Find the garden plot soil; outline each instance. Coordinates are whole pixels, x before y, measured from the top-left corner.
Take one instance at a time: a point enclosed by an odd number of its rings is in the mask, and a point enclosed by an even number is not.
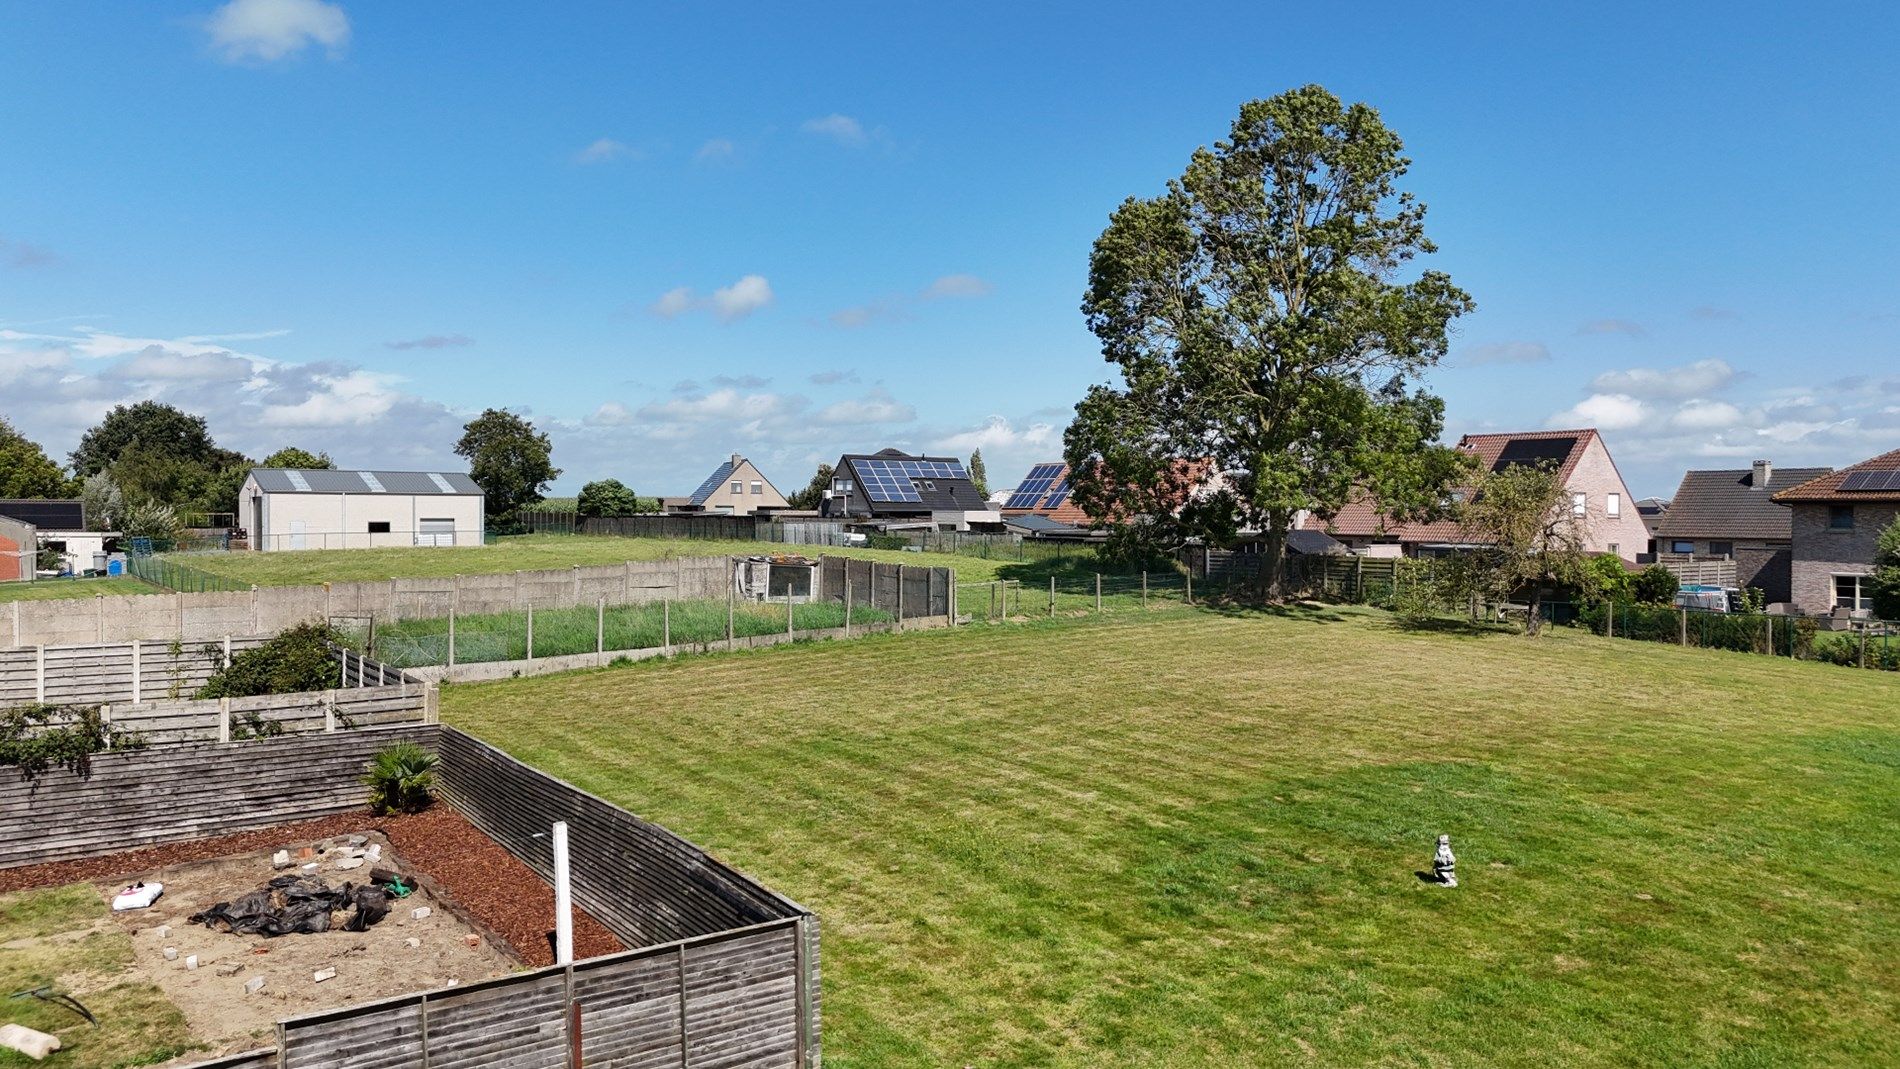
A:
[[[505,975],[520,968],[515,953],[463,919],[451,903],[423,888],[393,903],[390,915],[361,933],[336,928],[320,933],[267,937],[221,932],[186,920],[195,913],[265,886],[271,878],[298,870],[272,870],[269,849],[244,855],[167,866],[142,875],[165,884],[165,894],[150,908],[116,913],[112,918],[132,936],[135,959],[127,974],[154,983],[184,1014],[195,1038],[224,1050],[249,1049],[283,1018],[411,992]],[[369,864],[350,867],[338,840],[331,840],[330,848],[314,856],[319,877],[334,887],[366,881]],[[368,832],[365,844],[382,844],[380,866],[413,875],[414,870],[379,833]],[[259,992],[246,993],[245,984],[260,976],[266,982]],[[123,884],[116,881],[96,885],[107,898]],[[336,976],[317,982],[314,974],[331,968]],[[425,906],[431,913],[417,920],[411,912]],[[166,960],[165,948],[176,949],[176,960]],[[189,955],[198,958],[195,970],[186,966]],[[279,842],[296,853],[300,844]]]

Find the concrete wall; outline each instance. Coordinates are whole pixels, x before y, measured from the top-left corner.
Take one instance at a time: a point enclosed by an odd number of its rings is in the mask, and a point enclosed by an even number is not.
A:
[[[99,596],[89,599],[12,602],[0,606],[0,642],[13,646],[124,642],[143,638],[197,642],[218,640],[227,635],[266,635],[303,622],[341,616],[372,617],[380,621],[510,611],[527,607],[556,608],[595,604],[602,597],[611,605],[638,604],[668,599],[724,599],[730,580],[729,557],[684,557],[668,560],[495,574],[304,586],[254,588],[246,592]]]
[[[247,482],[240,496],[239,523],[248,528],[254,550],[341,549],[414,546],[421,519],[453,519],[455,545],[482,545],[484,499],[477,495],[451,495],[280,493],[262,494],[260,524],[255,482]],[[370,534],[370,523],[388,522],[390,532]],[[302,524],[302,537],[292,534],[297,522]]]
[[[1585,548],[1594,553],[1614,552],[1625,560],[1632,561],[1647,550],[1649,538],[1648,530],[1602,439],[1599,435],[1586,448],[1566,485],[1571,492],[1585,494]],[[1609,513],[1609,496],[1617,495],[1617,516]]]
[[[1793,539],[1791,558],[1792,599],[1803,613],[1830,613],[1834,607],[1834,575],[1870,575],[1873,571],[1873,560],[1878,537],[1900,514],[1900,506],[1863,503],[1855,504],[1855,525],[1852,529],[1836,530],[1829,526],[1830,506],[1824,503],[1797,503],[1792,505]]]

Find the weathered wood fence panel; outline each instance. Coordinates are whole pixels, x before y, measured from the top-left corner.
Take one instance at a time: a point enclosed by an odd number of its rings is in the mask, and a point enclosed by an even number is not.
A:
[[[700,515],[642,515],[627,517],[594,517],[585,519],[582,524],[583,534],[630,537],[753,541],[761,538],[759,529],[765,521],[748,516]]]
[[[191,696],[222,666],[223,636],[208,642],[174,644],[158,640],[0,649],[0,706],[31,702],[99,704]],[[261,644],[262,638],[231,637],[230,648],[233,655]]]
[[[0,781],[0,867],[87,857],[164,843],[181,842],[363,808],[367,794],[360,775],[373,753],[401,739],[433,746],[438,728],[426,724],[229,743],[199,743],[93,755],[87,775],[56,768],[29,780],[8,769]]]
[[[955,579],[951,569],[886,563],[854,558],[823,556],[820,560],[820,598],[842,605],[848,585],[853,606],[870,606],[906,620],[928,617],[948,616],[950,609],[950,598]]]

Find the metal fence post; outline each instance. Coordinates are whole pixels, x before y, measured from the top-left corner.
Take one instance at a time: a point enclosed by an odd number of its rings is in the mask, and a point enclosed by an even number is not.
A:
[[[1686,648],[1687,642],[1687,609],[1684,607],[1679,610],[1679,645]]]
[[[794,604],[793,595],[788,587],[787,598],[787,634],[788,638],[795,637]]]
[[[534,660],[534,607],[531,602],[526,609],[526,660],[530,661]]]
[[[1099,614],[1103,611],[1102,592],[1102,575],[1098,572],[1094,576],[1095,590],[1095,612]]]
[[[672,645],[670,635],[670,598],[663,596],[662,603],[662,650],[670,652]]]
[[[903,630],[905,617],[904,610],[904,566],[900,563],[896,568],[896,609],[897,627],[899,631]]]
[[[733,558],[728,557],[727,572],[728,598],[728,606],[726,635],[727,649],[731,651],[735,639],[734,616],[735,611],[736,581]]]
[[[852,586],[848,559],[845,568],[843,591],[844,590],[844,632],[846,639],[850,637],[852,610]]]
[[[1192,580],[1192,572],[1190,567],[1185,573],[1185,599],[1187,604],[1191,606],[1193,603]]]
[[[448,618],[446,665],[451,669],[456,666],[456,626],[457,612],[455,607],[452,603]]]
[[[1056,597],[1056,581],[1054,575],[1050,575],[1049,591],[1048,614],[1052,619],[1055,613]]]
[[[1144,610],[1148,608],[1148,572],[1144,569],[1141,573],[1142,595],[1142,606]]]

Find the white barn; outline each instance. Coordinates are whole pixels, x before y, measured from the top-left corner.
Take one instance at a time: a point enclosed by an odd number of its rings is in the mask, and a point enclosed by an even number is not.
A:
[[[252,468],[241,489],[237,512],[255,550],[275,550],[482,545],[485,495],[466,473],[278,469]]]

